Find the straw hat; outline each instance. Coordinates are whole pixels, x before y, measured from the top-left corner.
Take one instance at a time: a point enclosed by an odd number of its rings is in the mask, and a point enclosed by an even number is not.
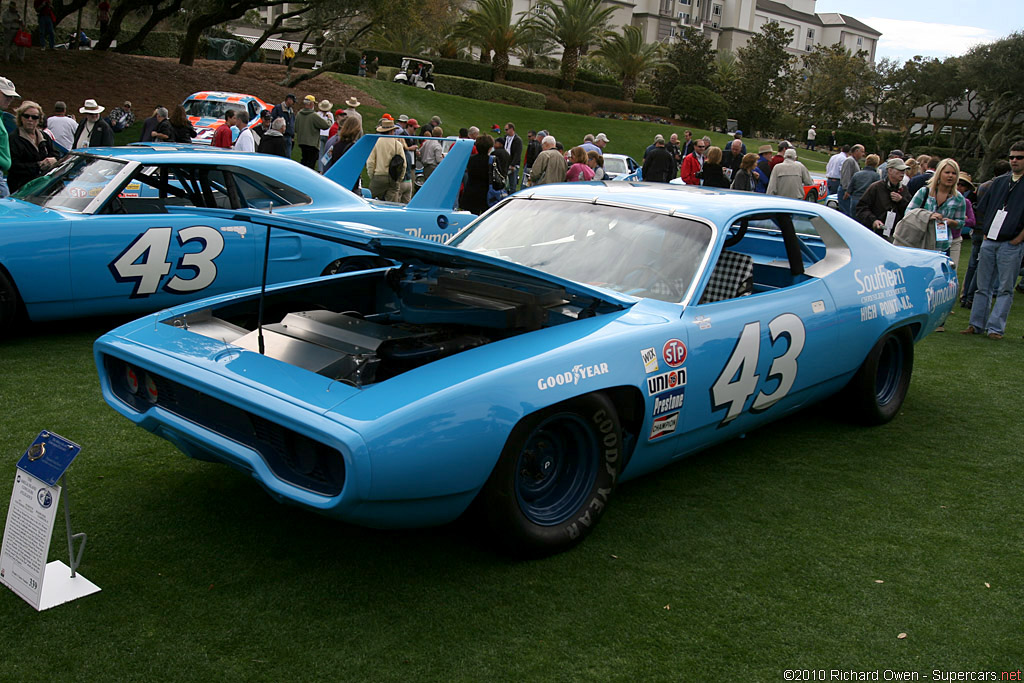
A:
[[[85,105],[79,109],[80,113],[87,114],[98,114],[105,110],[105,107],[98,105],[95,99],[87,99],[84,104]]]
[[[390,119],[382,118],[379,122],[375,132],[382,133],[388,132],[393,130],[397,127],[394,121]]]
[[[353,108],[360,106],[360,102],[354,97],[351,97],[347,99],[346,98],[345,103],[348,107]]]
[[[332,110],[333,104],[329,100],[325,99],[320,101],[318,108],[321,111],[326,112]]]

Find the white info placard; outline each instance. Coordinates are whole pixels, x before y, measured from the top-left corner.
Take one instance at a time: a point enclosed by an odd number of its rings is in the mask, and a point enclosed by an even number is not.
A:
[[[34,608],[39,611],[97,592],[99,588],[80,575],[71,578],[71,569],[61,561],[46,562],[61,490],[60,486],[52,486],[19,469],[17,473],[9,507],[0,555],[0,581]]]

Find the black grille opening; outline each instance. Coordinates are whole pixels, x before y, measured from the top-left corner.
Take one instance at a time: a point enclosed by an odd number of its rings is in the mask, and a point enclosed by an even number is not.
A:
[[[345,468],[342,454],[335,449],[307,436],[169,379],[107,355],[104,362],[111,389],[120,400],[139,412],[143,412],[156,405],[202,427],[257,451],[276,476],[291,484],[319,494],[332,496],[341,493],[345,479]]]

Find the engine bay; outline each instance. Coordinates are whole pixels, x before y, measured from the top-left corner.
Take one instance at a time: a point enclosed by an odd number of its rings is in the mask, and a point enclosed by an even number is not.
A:
[[[605,301],[577,297],[549,283],[474,270],[436,267],[419,269],[406,266],[333,276],[309,283],[270,289],[264,297],[248,296],[217,307],[205,308],[163,319],[163,323],[279,360],[357,387],[373,384],[443,358],[512,336],[592,316],[610,307]]]

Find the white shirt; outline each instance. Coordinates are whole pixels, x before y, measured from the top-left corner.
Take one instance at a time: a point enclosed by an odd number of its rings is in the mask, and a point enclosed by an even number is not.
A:
[[[52,133],[57,143],[68,150],[72,149],[74,144],[74,134],[77,128],[77,122],[72,118],[64,115],[59,116],[55,115],[48,118],[46,124],[47,129]]]
[[[807,139],[810,140],[815,140],[816,138],[816,129],[812,128],[809,128],[807,134]]]
[[[838,179],[840,176],[841,168],[843,163],[847,159],[847,155],[843,152],[839,152],[832,156],[827,163],[826,170],[826,177]]]
[[[239,134],[239,135],[233,146],[233,150],[248,152],[255,152],[255,143],[252,131],[248,128],[244,128]]]

